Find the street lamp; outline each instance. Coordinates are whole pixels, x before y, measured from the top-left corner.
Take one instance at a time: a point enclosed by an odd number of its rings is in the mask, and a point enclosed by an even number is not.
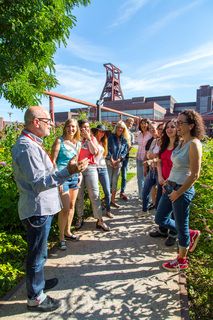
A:
[[[13,113],[12,112],[8,112],[9,118],[10,120],[9,121],[11,125],[11,117]]]
[[[97,116],[96,120],[100,122],[101,122],[101,106],[102,106],[104,101],[101,99],[100,101],[100,99],[96,101],[97,111]]]

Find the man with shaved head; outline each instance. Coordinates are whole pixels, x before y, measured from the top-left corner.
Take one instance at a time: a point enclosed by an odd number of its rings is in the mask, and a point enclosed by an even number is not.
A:
[[[56,171],[49,156],[44,149],[42,145],[42,138],[49,135],[53,123],[47,110],[40,106],[31,106],[25,113],[24,119],[25,121],[25,127],[12,150],[13,164],[14,174],[19,193],[19,199],[18,208],[19,216],[25,227],[27,234],[28,252],[26,264],[26,283],[28,300],[27,303],[27,308],[32,311],[47,312],[57,309],[60,305],[59,301],[48,296],[45,292],[57,285],[58,279],[54,278],[45,281],[44,276],[44,266],[47,256],[47,242],[53,216],[61,210],[61,203],[58,190],[58,186],[65,182],[72,174],[85,170],[89,161],[85,159],[78,163],[72,159],[68,164],[68,166],[61,171]]]

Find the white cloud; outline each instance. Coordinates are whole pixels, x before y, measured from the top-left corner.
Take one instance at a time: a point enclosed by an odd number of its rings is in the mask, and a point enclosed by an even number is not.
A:
[[[170,90],[175,89],[198,87],[203,84],[208,84],[212,81],[213,63],[213,42],[203,44],[203,45],[193,50],[173,59],[173,60],[163,64],[158,61],[159,67],[153,66],[149,70],[143,67],[130,77],[122,77],[122,86],[125,96],[125,92],[134,93],[141,95],[151,91],[157,94],[168,94]],[[145,73],[144,70],[147,70]]]
[[[94,44],[83,38],[78,36],[72,36],[69,40],[66,49],[67,50],[71,53],[79,58],[84,59],[82,60],[90,61],[98,63],[103,63],[103,60],[107,62],[113,60],[114,55],[109,48],[101,46],[94,45]]]
[[[161,70],[179,66],[183,65],[187,65],[191,63],[195,63],[200,61],[198,60],[202,60],[205,59],[208,65],[210,61],[211,63],[211,59],[209,62],[208,58],[211,58],[213,57],[213,42],[209,42],[188,53],[170,62],[163,65],[156,70]]]
[[[121,24],[125,23],[131,19],[138,11],[142,9],[142,7],[146,5],[146,3],[150,0],[126,0],[119,9],[119,14],[117,18],[116,16],[116,21],[109,27],[115,27]]]

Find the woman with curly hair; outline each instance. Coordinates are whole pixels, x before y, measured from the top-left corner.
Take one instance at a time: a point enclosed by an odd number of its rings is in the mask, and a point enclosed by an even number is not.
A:
[[[188,262],[187,255],[188,251],[193,252],[197,244],[201,232],[197,230],[189,230],[189,207],[195,193],[193,185],[200,175],[202,152],[202,145],[200,141],[203,137],[205,132],[203,120],[200,114],[192,110],[185,110],[178,115],[177,122],[177,130],[179,135],[182,139],[177,147],[173,152],[171,158],[173,165],[167,181],[163,186],[163,193],[158,206],[155,221],[160,227],[165,227],[171,230],[177,231],[179,243],[179,253],[176,259],[162,264],[164,269],[171,271],[183,270],[188,268]],[[174,215],[174,219],[171,218],[171,211]]]
[[[129,146],[131,145],[130,140],[130,136],[127,128],[124,122],[122,121],[118,121],[112,134],[109,136],[108,141],[108,153],[107,158],[106,156],[110,183],[111,189],[111,206],[118,208],[119,208],[119,205],[115,202],[115,198],[116,194],[118,178],[120,173],[121,168],[123,159],[126,157],[128,150]]]

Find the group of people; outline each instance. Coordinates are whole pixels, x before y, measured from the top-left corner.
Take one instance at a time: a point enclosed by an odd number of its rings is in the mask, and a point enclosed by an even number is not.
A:
[[[150,123],[147,119],[142,119],[139,124],[137,164],[137,172],[139,197],[142,201],[142,210],[137,216],[146,216],[148,213],[148,208],[155,208],[155,221],[158,226],[156,230],[150,232],[150,237],[166,237],[165,245],[170,246],[174,244],[178,238],[179,253],[176,259],[163,263],[162,267],[167,270],[172,271],[183,270],[188,268],[188,264],[187,253],[195,250],[200,234],[200,230],[193,230],[189,229],[189,213],[190,204],[195,194],[194,185],[195,181],[199,178],[201,168],[202,148],[201,141],[205,133],[204,124],[201,115],[193,110],[185,110],[178,115],[177,119],[172,119],[163,124],[156,125],[155,123]]]
[[[80,237],[70,232],[76,206],[77,220],[75,227],[77,230],[81,228],[84,222],[83,218],[84,210],[84,196],[86,188],[92,207],[93,215],[96,220],[96,228],[105,231],[110,231],[109,227],[103,220],[103,212],[107,217],[112,218],[111,206],[118,208],[119,206],[115,200],[118,178],[125,159],[125,166],[123,170],[123,180],[122,185],[121,198],[128,200],[123,190],[125,190],[128,155],[131,145],[130,136],[133,134],[126,128],[134,123],[134,119],[129,118],[126,122],[127,126],[123,121],[119,121],[111,134],[103,124],[91,129],[88,120],[84,120],[68,119],[65,123],[62,136],[56,138],[52,148],[51,157],[55,168],[60,171],[65,168],[71,159],[78,161],[88,158],[88,167],[81,173],[74,174],[61,185],[59,189],[63,207],[58,216],[58,222],[60,233],[60,241],[59,248],[66,251],[66,240],[78,241]],[[103,203],[100,198],[99,181],[103,189],[104,195]]]
[[[26,229],[27,234],[28,252],[26,264],[27,308],[32,311],[51,311],[56,309],[60,306],[60,302],[46,295],[46,291],[54,287],[59,281],[55,278],[44,281],[44,264],[47,257],[47,242],[53,216],[58,212],[59,240],[59,246],[60,250],[66,250],[66,241],[78,241],[80,237],[70,231],[75,211],[77,215],[76,230],[80,229],[84,222],[83,218],[84,208],[84,194],[86,189],[92,205],[93,216],[96,220],[96,228],[106,232],[111,230],[103,219],[104,214],[109,218],[113,218],[111,207],[119,208],[116,197],[118,179],[120,174],[122,178],[120,196],[124,201],[128,201],[128,197],[125,193],[127,171],[129,158],[129,152],[134,142],[134,136],[131,130],[135,119],[129,118],[124,122],[119,120],[111,133],[103,124],[91,129],[88,120],[81,120],[69,119],[65,122],[62,137],[57,137],[53,145],[51,155],[47,154],[42,145],[42,138],[50,134],[50,130],[53,125],[49,113],[39,105],[27,109],[25,116],[25,128],[14,146],[12,151],[14,175],[20,195],[18,209],[20,218]],[[199,176],[201,164],[202,147],[200,140],[204,134],[204,127],[201,116],[192,109],[181,113],[177,119],[170,120],[165,124],[157,124],[146,119],[142,119],[139,123],[139,131],[136,137],[138,145],[137,160],[138,197],[142,202],[142,210],[136,217],[146,216],[149,210],[154,208],[156,212],[155,219],[158,228],[149,234],[153,237],[166,237],[166,245],[172,245],[178,237],[179,245],[179,253],[176,259],[163,264],[163,268],[170,270],[184,269],[188,268],[187,252],[194,250],[200,234],[198,230],[189,230],[189,206],[194,194],[193,184]],[[99,182],[104,193],[104,199],[100,199]]]

